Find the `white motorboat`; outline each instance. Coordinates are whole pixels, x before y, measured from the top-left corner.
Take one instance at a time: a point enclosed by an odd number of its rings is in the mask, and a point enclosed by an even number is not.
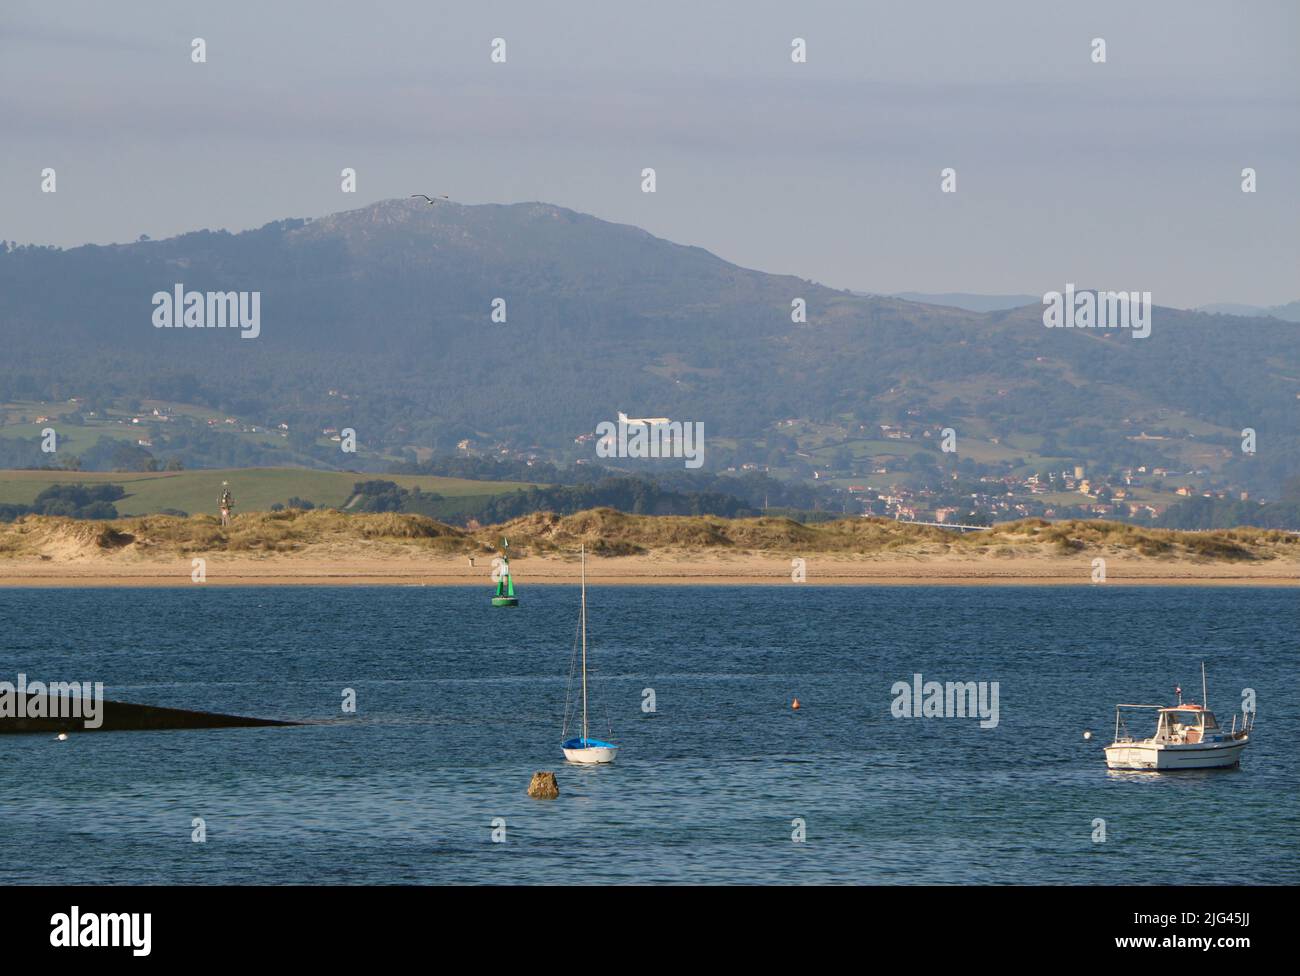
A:
[[[1245,714],[1239,730],[1235,715],[1230,730],[1220,728],[1213,713],[1206,708],[1204,669],[1202,665],[1203,687],[1203,704],[1183,703],[1179,692],[1179,704],[1172,706],[1129,704],[1117,705],[1115,740],[1104,749],[1109,769],[1163,771],[1232,767],[1239,764],[1241,755],[1248,743],[1254,723]],[[1157,726],[1150,738],[1138,739],[1129,734],[1125,726],[1123,715],[1125,709],[1149,709],[1157,712]]]

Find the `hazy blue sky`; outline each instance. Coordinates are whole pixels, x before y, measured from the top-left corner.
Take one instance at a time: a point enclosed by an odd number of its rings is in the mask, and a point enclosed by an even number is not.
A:
[[[0,2],[0,238],[66,245],[159,237],[202,227],[241,229],[289,216],[316,216],[414,192],[445,193],[462,203],[544,200],[707,248],[732,262],[855,289],[1040,293],[1066,284],[1151,291],[1156,304],[1185,306],[1221,300],[1268,304],[1300,299],[1300,2],[991,2],[899,3],[517,2],[190,2],[72,3]],[[358,193],[340,193],[339,170],[358,169]],[[958,193],[940,194],[940,170],[957,169]],[[40,170],[57,169],[58,194],[40,193]],[[640,170],[657,168],[658,193],[640,192]],[[1258,170],[1259,192],[1241,193],[1240,171]],[[809,62],[792,64],[789,43],[806,38]],[[1107,64],[1090,61],[1092,37],[1106,38]],[[189,60],[193,37],[207,40],[207,64]],[[494,36],[507,40],[506,64],[488,59]]]

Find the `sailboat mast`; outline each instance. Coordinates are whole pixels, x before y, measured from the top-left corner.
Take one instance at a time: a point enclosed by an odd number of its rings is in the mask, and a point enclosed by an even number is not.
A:
[[[582,687],[583,709],[583,747],[586,747],[588,738],[587,668],[586,600],[585,581],[585,544],[581,548],[581,619],[582,651]]]

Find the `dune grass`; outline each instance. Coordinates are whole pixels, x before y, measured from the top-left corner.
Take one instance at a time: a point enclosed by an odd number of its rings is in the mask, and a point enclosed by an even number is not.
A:
[[[1101,521],[1052,522],[1029,520],[1001,524],[986,532],[958,534],[942,529],[880,519],[850,519],[807,526],[785,518],[662,517],[630,515],[604,508],[563,516],[537,512],[500,525],[466,531],[424,516],[404,514],[350,514],[334,509],[239,513],[225,529],[213,515],[182,517],[154,515],[105,521],[81,521],[59,517],[26,516],[11,524],[0,524],[0,557],[66,559],[130,556],[140,558],[203,554],[312,554],[338,558],[400,552],[450,555],[491,552],[505,536],[517,555],[573,554],[583,545],[594,555],[612,556],[687,552],[752,554],[871,556],[902,554],[919,557],[948,555],[997,558],[1058,556],[1084,553],[1133,555],[1162,560],[1232,561],[1300,558],[1300,536],[1275,530],[1244,528],[1211,532],[1180,532]]]

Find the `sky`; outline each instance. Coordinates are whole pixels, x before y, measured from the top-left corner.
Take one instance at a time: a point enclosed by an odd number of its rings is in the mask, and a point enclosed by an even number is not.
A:
[[[65,246],[158,238],[201,228],[245,229],[287,217],[315,217],[421,191],[469,204],[544,200],[709,250],[736,264],[855,290],[1040,294],[1066,285],[1149,292],[1157,305],[1186,307],[1215,302],[1279,305],[1300,298],[1300,6],[1279,2],[811,2],[430,2],[426,0],[287,2],[135,0],[131,3],[3,1],[0,5],[0,239]],[[357,192],[340,192],[343,167],[357,170]],[[56,169],[57,193],[40,191],[44,168]],[[792,62],[792,39],[806,40],[807,62]],[[191,61],[193,38],[206,41],[206,64]],[[956,170],[956,193],[941,192],[941,172]],[[645,167],[656,169],[656,192],[641,192]],[[1246,167],[1256,170],[1256,193],[1240,190]],[[505,63],[491,61],[493,38],[505,39]],[[1106,40],[1106,63],[1093,63],[1094,37]]]

